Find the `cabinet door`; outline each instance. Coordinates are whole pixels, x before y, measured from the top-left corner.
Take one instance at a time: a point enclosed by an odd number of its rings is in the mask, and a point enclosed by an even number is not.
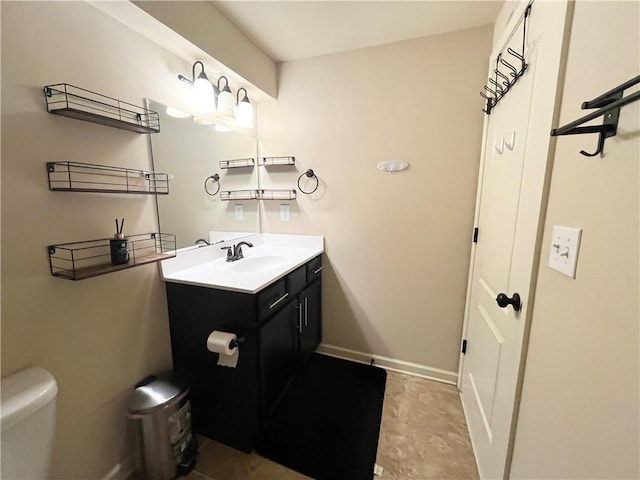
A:
[[[299,312],[297,329],[299,333],[299,354],[300,360],[304,361],[317,348],[321,341],[322,337],[321,292],[321,281],[318,279],[305,288],[299,297]]]
[[[189,285],[166,283],[174,369],[190,372],[193,379],[191,386],[192,424],[195,432],[245,452],[251,452],[260,427],[260,400],[258,362],[258,335],[255,329],[256,296]],[[207,337],[214,330],[246,334],[247,338],[240,347],[240,354],[236,369],[217,365],[219,355],[208,350],[206,346]]]
[[[296,357],[296,347],[295,324],[297,316],[296,302],[291,302],[259,328],[259,333],[261,368],[261,380],[264,402],[263,414],[268,414],[274,406],[295,371]]]

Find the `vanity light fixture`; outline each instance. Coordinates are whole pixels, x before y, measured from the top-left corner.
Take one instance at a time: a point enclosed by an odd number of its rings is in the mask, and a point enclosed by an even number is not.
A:
[[[217,116],[223,118],[234,119],[234,107],[233,96],[229,87],[228,79],[224,76],[220,76],[215,87],[215,91],[217,98]],[[225,83],[224,87],[220,89],[220,83],[223,78]]]
[[[253,107],[250,102],[248,98],[247,90],[243,87],[238,89],[236,99],[236,119],[239,126],[249,128],[254,128],[254,123],[253,119],[254,115]],[[244,98],[241,100],[239,100],[240,92],[244,90]]]
[[[195,103],[198,109],[204,112],[211,112],[215,111],[215,101],[214,88],[206,75],[203,63],[200,61],[195,61],[192,67],[192,79],[190,80],[182,75],[178,75],[178,79],[186,82],[192,85]],[[201,70],[200,73],[196,78],[196,66],[200,65]]]
[[[205,72],[204,65],[201,61],[196,61],[192,66],[192,80],[178,74],[178,79],[192,85],[194,100],[198,109],[202,112],[207,113],[216,112],[216,116],[222,119],[237,121],[238,126],[246,128],[254,128],[254,110],[249,100],[246,88],[242,87],[237,91],[235,103],[227,76],[220,76],[215,85],[210,82]],[[166,114],[180,118],[185,118],[190,115],[168,107]],[[208,125],[214,123],[205,118],[194,116],[194,122],[200,125]],[[216,131],[230,131],[227,127],[216,124]],[[196,76],[196,66],[200,66],[200,73]],[[240,100],[240,91],[244,91],[242,98]]]

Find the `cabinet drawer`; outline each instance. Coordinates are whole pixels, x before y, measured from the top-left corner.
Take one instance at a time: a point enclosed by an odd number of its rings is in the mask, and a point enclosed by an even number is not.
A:
[[[309,283],[315,279],[321,276],[322,266],[322,256],[320,255],[313,259],[308,262],[306,266],[306,275],[307,283]]]
[[[295,296],[303,289],[307,282],[306,271],[306,267],[307,266],[303,265],[289,274],[287,277],[288,287],[287,287],[291,298]]]
[[[281,279],[268,287],[262,292],[258,294],[258,303],[259,319],[262,320],[271,314],[275,312],[285,304],[289,295],[287,291],[285,279]]]

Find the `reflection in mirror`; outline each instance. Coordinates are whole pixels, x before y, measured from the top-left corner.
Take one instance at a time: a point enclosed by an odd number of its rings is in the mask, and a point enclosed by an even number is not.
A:
[[[248,158],[257,159],[257,142],[255,137],[235,131],[217,131],[214,124],[204,125],[195,123],[192,116],[178,118],[167,115],[167,107],[159,102],[148,100],[149,108],[159,113],[161,132],[150,136],[154,171],[169,173],[169,195],[157,196],[160,230],[177,234],[177,248],[193,246],[199,238],[212,243],[229,240],[260,231],[258,202],[254,200],[240,201],[222,201],[220,191],[258,189],[257,166],[225,169],[221,169],[220,161]],[[219,174],[219,182],[210,179],[215,174]]]

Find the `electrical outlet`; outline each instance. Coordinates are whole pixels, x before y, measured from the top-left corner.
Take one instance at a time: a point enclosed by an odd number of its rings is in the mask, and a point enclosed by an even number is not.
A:
[[[290,219],[290,205],[286,204],[281,204],[280,207],[280,220],[283,221],[289,221]]]
[[[244,218],[243,205],[241,204],[237,204],[234,206],[235,218],[237,220],[243,220]]]
[[[572,278],[575,278],[576,272],[577,261],[581,239],[582,229],[559,226],[554,226],[553,230],[552,241],[548,265],[549,267],[562,273]]]

